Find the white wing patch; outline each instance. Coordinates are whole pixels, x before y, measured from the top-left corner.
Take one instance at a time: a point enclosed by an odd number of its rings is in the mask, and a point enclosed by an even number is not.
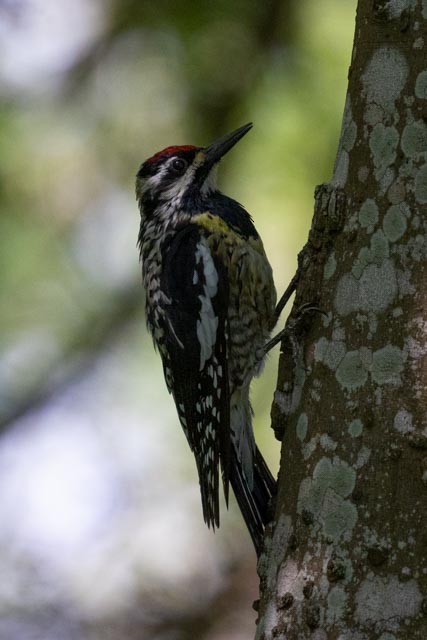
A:
[[[202,263],[204,280],[204,295],[199,295],[201,306],[197,323],[197,336],[201,347],[200,356],[200,370],[202,370],[207,360],[211,359],[212,353],[212,348],[216,341],[216,336],[218,325],[218,319],[215,314],[212,304],[212,299],[217,294],[218,276],[211,253],[204,239],[202,239],[197,245],[195,257],[196,257],[196,264]]]

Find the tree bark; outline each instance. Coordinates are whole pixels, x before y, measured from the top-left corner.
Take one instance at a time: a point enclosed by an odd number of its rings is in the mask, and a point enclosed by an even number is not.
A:
[[[427,320],[423,314],[426,296],[427,114],[427,0],[359,0],[354,45],[341,135],[332,181],[317,188],[314,218],[302,260],[303,272],[297,291],[293,314],[305,303],[317,303],[326,314],[306,315],[296,324],[297,337],[282,344],[278,384],[272,410],[273,429],[283,443],[276,512],[258,568],[262,581],[257,640],[407,640],[427,638],[426,564],[427,528],[425,492],[427,481],[426,386]]]

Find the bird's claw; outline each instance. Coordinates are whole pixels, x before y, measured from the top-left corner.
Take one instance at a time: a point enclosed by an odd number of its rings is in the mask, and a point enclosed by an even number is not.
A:
[[[264,354],[268,353],[273,348],[287,336],[292,345],[293,351],[296,349],[297,341],[295,335],[295,329],[298,324],[307,313],[313,312],[320,313],[325,316],[328,314],[320,307],[311,303],[304,303],[297,311],[294,317],[289,319],[286,326],[264,345]]]

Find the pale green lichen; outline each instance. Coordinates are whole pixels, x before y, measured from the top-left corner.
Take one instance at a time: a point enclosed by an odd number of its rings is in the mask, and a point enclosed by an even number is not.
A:
[[[379,181],[379,188],[380,195],[384,195],[388,189],[395,179],[395,172],[393,168],[387,167],[384,172],[380,171],[376,173],[376,176]]]
[[[410,10],[414,8],[417,4],[417,0],[388,0],[385,5],[384,8],[389,14],[393,18],[399,18],[404,10]]]
[[[393,263],[389,260],[384,260],[383,264],[379,266],[372,264],[368,265],[364,271],[359,281],[359,291],[360,309],[363,311],[379,312],[385,310],[393,301],[397,292],[396,274]]]
[[[299,570],[297,563],[291,558],[287,558],[280,568],[277,578],[277,585],[276,587],[279,598],[286,593],[291,593],[295,600],[303,600],[303,590],[305,583],[306,577],[303,570]],[[309,562],[310,555],[308,553],[304,560],[305,562]]]
[[[308,424],[308,418],[306,414],[302,413],[299,417],[297,422],[296,429],[296,434],[300,441],[302,442],[305,438],[307,434]]]
[[[416,81],[415,88],[415,94],[418,98],[423,99],[427,99],[427,69],[418,74]]]
[[[345,354],[343,359],[340,363],[336,371],[336,379],[342,387],[349,391],[353,391],[359,388],[365,384],[368,377],[368,373],[363,364],[359,351],[350,351]]]
[[[347,584],[351,582],[353,577],[353,564],[350,558],[342,558],[342,562],[344,567],[345,574],[343,580],[344,583]]]
[[[399,294],[400,296],[413,295],[415,294],[416,290],[414,286],[411,282],[411,272],[407,269],[403,270],[396,270],[397,279]]]
[[[332,334],[332,340],[335,341],[345,341],[345,331],[344,327],[341,326],[340,321],[337,317],[335,320],[333,329]]]
[[[350,152],[352,149],[356,140],[357,134],[357,126],[353,119],[351,119],[347,122],[343,131],[342,138],[342,143],[344,151]]]
[[[402,149],[407,157],[414,158],[427,153],[427,126],[421,119],[406,125],[402,134],[401,145]]]
[[[427,165],[423,165],[416,175],[415,182],[415,197],[417,201],[421,204],[427,203]]]
[[[333,317],[332,312],[327,312],[323,314],[321,319],[322,325],[324,328],[328,328],[330,325]]]
[[[375,576],[371,575],[362,582],[356,594],[356,610],[355,615],[358,622],[371,628],[378,626],[385,630],[394,630],[400,627],[400,621],[416,616],[419,612],[423,598],[416,581],[412,580],[404,582],[400,582],[397,576],[389,576],[385,577]]]
[[[283,557],[286,552],[289,540],[293,532],[292,521],[291,517],[285,514],[281,514],[274,529],[273,535],[267,534],[264,540],[264,546],[263,551],[260,557],[258,567],[262,575],[266,576],[267,580],[266,588],[271,590],[276,586],[277,576],[279,568],[283,561]]]
[[[343,149],[338,151],[336,160],[334,168],[333,177],[331,182],[335,187],[339,187],[343,188],[346,183],[348,175],[349,161],[349,156],[348,152]]]
[[[281,514],[275,527],[273,536],[267,534],[264,540],[264,548],[259,560],[258,568],[261,575],[266,576],[266,588],[270,591],[276,588],[279,569],[283,563],[283,559],[287,549],[290,537],[293,533],[292,520],[290,516]],[[272,599],[267,606],[263,616],[261,616],[257,630],[257,636],[265,634],[270,637],[273,628],[277,625],[278,618],[277,605]]]
[[[369,171],[368,167],[364,166],[358,170],[358,177],[359,181],[363,183],[366,182],[367,179],[369,175]]]
[[[383,222],[383,229],[388,241],[395,242],[401,238],[405,232],[407,227],[407,223],[405,215],[402,213],[402,209],[400,205],[392,205],[386,212]]]
[[[321,362],[334,371],[335,371],[342,359],[344,358],[346,351],[345,343],[341,341],[330,341],[323,336],[315,345],[314,357],[317,362]]]
[[[390,259],[385,259],[381,265],[371,264],[365,267],[358,281],[353,274],[344,274],[338,283],[334,304],[337,311],[342,317],[356,311],[363,311],[367,312],[371,311],[375,313],[386,310],[393,302],[397,294],[397,280],[396,271],[393,264]]]
[[[332,184],[335,186],[344,187],[347,181],[349,162],[349,153],[353,147],[357,136],[357,127],[353,119],[352,114],[350,98],[349,94],[347,94],[346,102],[343,117],[340,140],[333,173]]]
[[[347,595],[344,590],[341,586],[336,586],[332,588],[328,595],[327,602],[327,609],[326,618],[328,624],[335,624],[340,621],[343,617],[345,611],[347,600]]]
[[[372,235],[371,240],[370,247],[371,257],[371,261],[379,265],[387,258],[389,257],[389,245],[387,240],[382,230],[378,230]]]
[[[321,397],[320,393],[316,390],[315,389],[311,389],[310,391],[310,395],[313,400],[320,403]]]
[[[424,260],[427,256],[427,247],[426,236],[423,234],[417,234],[416,236],[411,238],[408,242],[407,247],[413,260],[418,261]]]
[[[374,103],[368,103],[365,112],[364,117],[364,121],[369,125],[373,127],[374,126],[382,121],[384,114],[383,109],[378,105]]]
[[[288,415],[295,412],[299,404],[303,387],[306,379],[306,369],[302,364],[298,362],[295,369],[295,377],[292,385],[285,384],[282,391],[275,391],[274,401],[282,413]]]
[[[302,452],[304,460],[308,460],[314,452],[317,446],[319,439],[318,435],[313,438],[311,438],[309,442],[303,445],[302,450]]]
[[[361,275],[368,264],[372,262],[371,257],[371,250],[367,247],[362,247],[353,265],[352,269],[352,273],[356,279],[360,279]]]
[[[350,538],[353,529],[357,520],[357,512],[356,507],[350,502],[345,500],[340,503],[335,498],[335,494],[331,493],[326,498],[327,505],[323,517],[323,532],[327,539],[336,541],[342,537]]]
[[[401,381],[400,375],[404,368],[405,356],[401,349],[396,346],[390,344],[373,353],[372,371],[371,371],[373,381],[379,385],[386,384],[399,384]]]
[[[335,254],[333,251],[329,256],[325,264],[323,276],[324,280],[329,280],[335,272],[337,264],[336,261]]]
[[[387,196],[391,204],[400,204],[404,202],[406,195],[406,189],[404,181],[399,179],[391,185],[388,191]]]
[[[337,442],[336,442],[327,434],[322,434],[320,437],[319,442],[321,446],[326,452],[333,451],[337,448]]]
[[[405,409],[401,409],[396,413],[393,424],[394,429],[400,433],[408,433],[414,431],[413,420],[412,414]]]
[[[354,419],[350,424],[348,428],[348,433],[353,437],[358,437],[362,434],[363,430],[363,422],[359,419]]]
[[[420,217],[419,215],[415,215],[412,217],[411,224],[412,228],[416,230],[420,228],[420,224],[421,222]]]
[[[363,346],[359,348],[359,352],[363,366],[369,371],[372,364],[372,352],[370,348]]]
[[[374,173],[378,181],[380,179],[384,176],[386,169],[395,161],[397,147],[399,140],[399,135],[395,127],[385,127],[382,123],[378,123],[372,130],[369,140],[369,146],[372,153],[375,169]]]
[[[349,153],[352,149],[356,140],[357,134],[357,126],[353,118],[351,106],[351,101],[350,96],[347,92],[346,101],[343,117],[341,132],[341,136],[339,146]]]
[[[323,362],[324,360],[325,355],[329,345],[329,341],[326,337],[322,337],[315,343],[314,358],[316,362]]]
[[[363,89],[366,96],[367,103],[375,103],[383,108],[386,113],[392,113],[394,108],[394,104],[400,95],[408,76],[408,66],[404,56],[399,49],[390,47],[381,47],[375,51],[366,68],[362,77]]]
[[[359,469],[363,467],[369,460],[371,453],[371,449],[365,446],[362,446],[358,454],[357,460],[355,465],[357,469]]]
[[[378,319],[375,313],[369,311],[368,316],[368,323],[369,331],[367,335],[367,337],[370,341],[376,332],[378,327]],[[363,357],[362,360],[363,362]]]
[[[350,629],[349,631],[345,631],[338,636],[337,640],[368,640],[367,636],[363,633],[354,629]],[[327,638],[324,639],[327,640]]]
[[[298,514],[306,510],[314,516],[316,528],[320,526],[324,535],[334,541],[338,541],[342,537],[349,539],[357,520],[357,511],[355,505],[346,499],[354,489],[356,478],[356,473],[346,462],[335,456],[332,461],[328,458],[324,457],[318,462],[314,470],[312,478],[306,478],[301,482],[298,500]]]
[[[378,221],[379,214],[377,205],[373,199],[368,198],[364,202],[361,207],[358,215],[359,221],[362,227],[373,227]]]

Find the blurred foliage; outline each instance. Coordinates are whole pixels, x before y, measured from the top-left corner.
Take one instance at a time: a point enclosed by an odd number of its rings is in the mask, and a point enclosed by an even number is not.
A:
[[[136,240],[139,221],[133,194],[133,177],[140,162],[160,148],[172,144],[207,144],[215,137],[251,120],[256,127],[225,161],[219,176],[223,190],[243,203],[254,217],[272,264],[279,293],[286,286],[296,266],[296,256],[305,241],[312,213],[314,185],[330,178],[340,128],[353,35],[355,0],[283,0],[218,2],[109,0],[21,0],[0,2],[0,424],[3,431],[1,520],[8,524],[0,534],[0,562],[17,587],[0,594],[0,638],[190,638],[197,619],[198,638],[251,638],[254,617],[248,608],[256,593],[253,556],[238,515],[233,511],[216,537],[203,530],[194,468],[162,379],[160,364],[145,333]],[[99,517],[80,540],[84,561],[69,557],[61,532],[56,539],[59,548],[48,549],[53,533],[48,513],[66,519],[73,499],[80,500],[98,482],[108,489],[107,507],[100,514],[91,502],[87,508]],[[278,464],[279,446],[268,427],[277,358],[274,354],[253,390],[257,435],[273,466]],[[88,463],[96,477],[81,475],[77,461],[60,458],[64,449],[87,452],[97,450]],[[70,485],[84,488],[67,502],[58,475],[46,473],[56,455]],[[21,517],[24,507],[34,511],[41,541],[34,551],[34,522]],[[152,558],[164,553],[164,544],[172,545],[161,569]],[[195,556],[183,566],[172,559],[190,552]],[[59,495],[52,499],[51,490],[57,481]],[[45,512],[35,509],[42,495]],[[22,482],[12,483],[19,468]],[[92,580],[101,590],[94,598]],[[198,599],[189,593],[198,584]],[[29,582],[24,596],[20,585]]]

